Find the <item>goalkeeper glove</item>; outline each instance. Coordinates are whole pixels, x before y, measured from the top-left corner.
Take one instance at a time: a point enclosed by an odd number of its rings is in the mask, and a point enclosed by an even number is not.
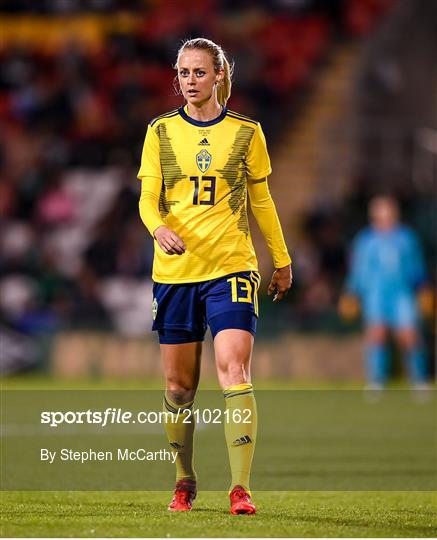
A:
[[[351,322],[357,319],[360,313],[360,303],[357,297],[353,295],[349,294],[342,294],[339,300],[338,307],[338,311],[340,316],[343,320],[347,322]]]

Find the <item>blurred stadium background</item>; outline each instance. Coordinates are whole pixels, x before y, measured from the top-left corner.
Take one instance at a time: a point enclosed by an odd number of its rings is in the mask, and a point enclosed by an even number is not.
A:
[[[182,104],[173,87],[173,64],[180,39],[205,35],[221,44],[237,65],[230,108],[260,120],[266,133],[273,165],[270,183],[294,262],[295,286],[282,304],[272,305],[264,291],[272,270],[270,258],[254,223],[252,228],[264,281],[254,372],[258,379],[356,381],[364,380],[361,323],[347,324],[339,319],[336,305],[344,282],[350,245],[355,232],[366,224],[367,200],[376,193],[391,193],[401,202],[404,220],[418,232],[423,244],[431,277],[435,267],[436,109],[436,49],[437,3],[427,0],[204,0],[200,2],[160,0],[4,0],[0,2],[0,170],[0,219],[1,355],[3,376],[37,371],[59,377],[148,378],[160,375],[159,350],[150,329],[152,242],[138,215],[139,182],[135,179],[147,123],[154,117]],[[430,363],[434,363],[435,322],[429,320],[424,329]],[[203,368],[207,377],[213,375],[211,344],[207,343]]]

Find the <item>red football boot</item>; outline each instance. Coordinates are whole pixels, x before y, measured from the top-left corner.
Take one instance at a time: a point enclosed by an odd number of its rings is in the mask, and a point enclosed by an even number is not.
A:
[[[230,512],[235,515],[240,514],[256,514],[256,508],[252,501],[250,495],[241,485],[235,486],[230,494],[230,498],[231,506]]]
[[[168,510],[173,511],[190,511],[192,508],[192,502],[196,497],[197,491],[196,486],[196,482],[191,480],[181,480],[176,483],[174,494],[172,501],[168,507]]]

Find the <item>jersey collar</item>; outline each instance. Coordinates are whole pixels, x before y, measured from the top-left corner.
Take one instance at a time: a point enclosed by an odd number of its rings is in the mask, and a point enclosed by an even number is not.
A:
[[[227,111],[226,105],[224,106],[219,116],[209,121],[199,121],[194,119],[187,114],[184,106],[178,109],[179,113],[183,119],[189,123],[198,127],[206,127],[214,125],[222,121],[226,117]]]

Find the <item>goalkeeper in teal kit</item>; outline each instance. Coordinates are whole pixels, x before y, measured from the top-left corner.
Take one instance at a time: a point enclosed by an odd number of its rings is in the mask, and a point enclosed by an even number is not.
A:
[[[358,308],[354,303],[359,301],[366,329],[366,358],[368,382],[370,387],[381,388],[387,382],[390,367],[387,344],[390,330],[403,353],[410,380],[419,387],[428,381],[428,369],[426,356],[419,328],[420,323],[419,302],[423,312],[432,310],[432,293],[426,285],[426,272],[421,249],[415,233],[407,227],[399,223],[399,211],[396,201],[389,197],[379,197],[373,198],[369,207],[370,226],[359,233],[354,241],[350,272],[346,284],[346,291],[340,300],[340,312],[346,317],[351,317]]]

